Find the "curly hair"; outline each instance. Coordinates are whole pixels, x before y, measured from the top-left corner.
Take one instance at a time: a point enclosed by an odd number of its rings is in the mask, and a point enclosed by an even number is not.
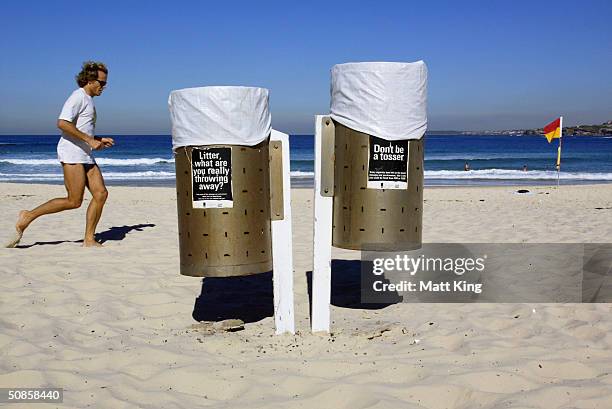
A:
[[[108,74],[108,70],[105,64],[98,62],[91,61],[87,61],[83,63],[82,68],[78,75],[75,77],[77,84],[81,87],[87,85],[89,81],[97,80],[98,76],[98,70]]]

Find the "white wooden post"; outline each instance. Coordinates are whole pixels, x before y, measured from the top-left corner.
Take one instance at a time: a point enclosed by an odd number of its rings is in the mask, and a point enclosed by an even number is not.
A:
[[[274,304],[274,313],[276,334],[288,333],[294,333],[295,329],[294,318],[293,279],[293,271],[291,207],[289,138],[287,134],[272,130],[270,139],[282,141],[283,201],[284,216],[282,220],[272,220],[272,228],[273,284]]]
[[[314,173],[315,177],[314,200],[314,232],[313,255],[312,290],[311,332],[329,332],[330,328],[331,275],[332,225],[333,197],[321,196],[321,180],[322,174],[321,170],[322,158],[322,135],[324,126],[332,126],[330,116],[319,115],[315,116],[315,158]]]

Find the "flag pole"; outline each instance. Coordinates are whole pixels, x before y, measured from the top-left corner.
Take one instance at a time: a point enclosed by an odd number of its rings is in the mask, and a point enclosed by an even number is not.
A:
[[[563,124],[563,118],[564,117],[560,116],[560,120],[559,129],[560,132],[559,137],[559,142],[557,160],[556,166],[557,172],[557,185],[559,188],[560,182],[560,174],[561,154],[562,140],[563,132],[562,134]]]

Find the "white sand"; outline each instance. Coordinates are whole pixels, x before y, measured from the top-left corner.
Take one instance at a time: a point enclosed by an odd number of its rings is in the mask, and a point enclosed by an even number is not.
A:
[[[298,335],[275,336],[269,305],[249,307],[251,319],[267,318],[247,323],[244,332],[209,334],[192,330],[194,303],[202,290],[201,279],[179,276],[175,189],[159,188],[110,187],[109,201],[98,230],[108,239],[105,249],[81,249],[86,201],[81,209],[39,219],[26,232],[19,249],[0,249],[0,387],[64,387],[65,403],[56,407],[135,408],[194,408],[200,406],[256,408],[612,408],[612,304],[397,304],[378,310],[332,307],[333,335],[310,335],[306,272],[312,269],[312,190],[293,190],[296,321]],[[612,235],[612,185],[530,188],[532,195],[515,195],[513,187],[425,189],[424,242],[609,242]],[[30,208],[52,197],[63,195],[62,186],[2,184],[0,196],[0,239],[9,234],[19,209]],[[269,299],[269,280],[262,278],[231,285],[217,280],[214,288],[228,290],[207,305],[220,311],[260,297]],[[334,249],[335,259],[358,259],[360,253]]]

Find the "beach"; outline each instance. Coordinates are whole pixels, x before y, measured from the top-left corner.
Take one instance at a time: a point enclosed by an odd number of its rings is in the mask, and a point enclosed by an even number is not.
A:
[[[311,334],[309,327],[309,279],[312,268],[313,189],[292,189],[296,335],[274,335],[271,274],[234,279],[201,279],[179,275],[176,189],[164,187],[109,186],[109,198],[97,230],[105,248],[80,248],[89,193],[80,209],[44,217],[31,224],[18,249],[0,249],[0,386],[5,387],[64,387],[64,404],[35,407],[86,408],[191,408],[201,406],[221,408],[556,408],[612,408],[612,304],[396,304],[377,309],[357,308],[344,300],[358,295],[358,284],[344,277],[343,264],[333,271],[331,334]],[[560,186],[520,186],[530,192],[519,195],[517,186],[473,187],[430,187],[424,189],[423,242],[429,243],[607,243],[612,236],[612,184]],[[63,186],[2,183],[0,198],[2,239],[12,231],[18,211],[65,193]],[[197,325],[195,317],[206,322],[224,318],[243,318],[246,328],[236,332],[210,331]],[[360,252],[333,249],[334,260],[359,260]]]

